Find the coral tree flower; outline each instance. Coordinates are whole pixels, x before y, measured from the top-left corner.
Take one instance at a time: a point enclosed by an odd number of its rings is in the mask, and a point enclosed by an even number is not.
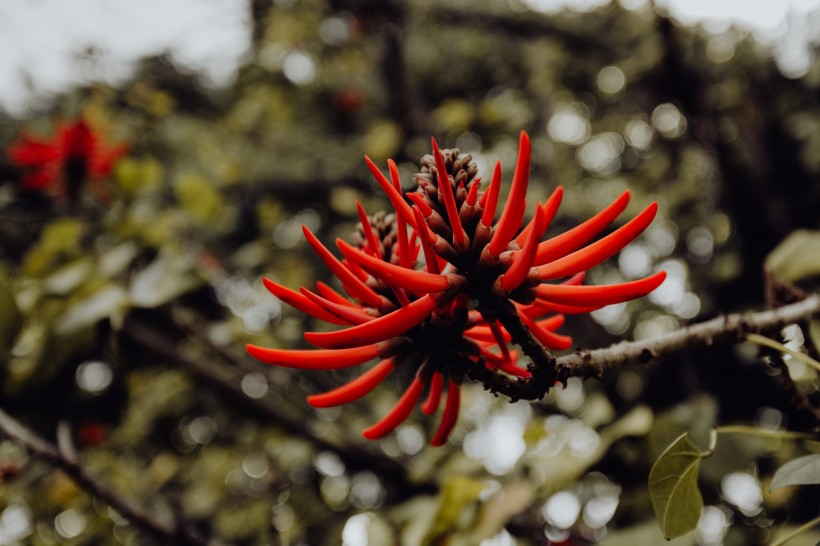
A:
[[[277,298],[318,319],[345,327],[332,332],[306,332],[303,337],[318,350],[271,349],[247,345],[249,354],[268,364],[294,368],[326,370],[358,366],[376,359],[376,364],[354,380],[328,392],[308,396],[308,403],[319,408],[349,403],[368,394],[396,368],[402,366],[416,371],[413,379],[390,413],[363,433],[368,440],[383,437],[405,420],[427,391],[419,409],[428,415],[436,412],[446,394],[442,417],[430,443],[440,445],[446,441],[456,422],[460,403],[460,384],[479,366],[505,377],[527,379],[536,368],[524,369],[518,365],[519,351],[510,344],[517,341],[493,313],[493,304],[512,305],[520,323],[547,349],[565,350],[571,347],[571,338],[556,332],[567,314],[586,312],[646,295],[665,279],[664,271],[636,281],[606,286],[583,286],[585,271],[610,258],[642,232],[654,218],[658,206],[654,202],[621,227],[592,242],[626,207],[630,197],[628,191],[587,221],[566,232],[543,239],[562,199],[563,189],[558,186],[544,202],[536,204],[534,217],[523,226],[531,149],[529,137],[523,132],[511,187],[502,212],[497,214],[502,179],[500,165],[496,164],[489,185],[483,189],[470,155],[454,150],[440,150],[433,139],[433,154],[423,157],[421,173],[415,175],[416,190],[403,195],[395,162],[388,161],[389,178],[366,156],[367,165],[393,206],[394,213],[368,216],[358,204],[360,223],[352,244],[337,239],[339,258],[303,226],[308,243],[341,283],[345,295],[320,282],[314,290],[293,291],[266,278],[265,285]]]
[[[50,139],[24,134],[8,150],[8,156],[11,162],[26,169],[22,184],[23,188],[47,193],[55,197],[76,200],[83,182],[90,182],[92,191],[97,198],[103,200],[107,199],[106,189],[102,182],[110,172],[113,164],[127,149],[127,145],[120,145],[110,148],[103,146],[101,133],[92,129],[82,118],[72,123],[58,123],[55,129],[55,135]]]

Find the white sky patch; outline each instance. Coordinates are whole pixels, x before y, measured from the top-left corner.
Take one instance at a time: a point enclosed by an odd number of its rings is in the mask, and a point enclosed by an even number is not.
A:
[[[4,0],[0,7],[0,107],[18,115],[52,95],[91,81],[122,82],[129,77],[137,60],[147,56],[169,53],[175,64],[201,74],[202,83],[211,86],[229,85],[250,48],[249,10],[246,0],[178,0],[171,2],[160,0],[143,0],[137,3],[121,0]]]

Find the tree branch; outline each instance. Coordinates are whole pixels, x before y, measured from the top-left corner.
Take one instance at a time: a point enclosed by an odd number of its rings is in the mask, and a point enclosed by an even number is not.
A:
[[[147,512],[101,483],[74,459],[51,444],[20,423],[0,408],[0,432],[12,440],[22,445],[33,455],[62,470],[82,488],[94,496],[101,499],[136,526],[162,544],[171,544],[205,546],[214,543],[201,539],[190,530],[166,525]]]
[[[578,350],[573,354],[560,357],[557,362],[558,366],[568,369],[568,376],[585,377],[600,377],[607,371],[637,361],[647,363],[669,353],[688,347],[703,345],[710,345],[721,340],[741,341],[746,333],[777,329],[810,317],[820,312],[820,294],[814,294],[802,301],[775,309],[754,313],[740,313],[722,316],[705,322],[685,327],[652,339],[618,343],[607,348],[592,350]]]
[[[392,483],[392,491],[398,492],[397,498],[433,491],[437,488],[432,482],[411,482],[403,465],[396,461],[356,445],[342,445],[312,433],[307,429],[303,416],[296,416],[287,412],[279,405],[275,405],[264,399],[258,399],[247,396],[239,385],[212,367],[197,360],[187,358],[181,354],[171,340],[156,329],[140,320],[130,317],[123,326],[123,332],[128,338],[149,350],[167,359],[171,363],[185,369],[213,388],[291,433],[306,439],[320,449],[324,449],[336,452],[349,468],[374,471],[383,479]],[[192,334],[219,356],[234,366],[247,369],[247,362],[233,353],[212,342],[207,342],[193,329],[188,329],[188,333]]]

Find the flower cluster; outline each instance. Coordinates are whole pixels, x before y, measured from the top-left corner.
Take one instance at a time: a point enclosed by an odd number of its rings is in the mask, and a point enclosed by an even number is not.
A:
[[[8,150],[8,156],[11,162],[27,170],[22,181],[22,188],[43,192],[59,198],[76,199],[84,182],[92,182],[91,190],[98,199],[107,200],[106,188],[101,183],[109,173],[114,162],[127,151],[127,146],[123,145],[107,148],[103,146],[101,133],[93,131],[82,118],[72,123],[61,123],[57,125],[54,135],[50,140],[24,133]]]
[[[630,197],[628,190],[591,219],[568,231],[542,241],[560,204],[564,190],[560,186],[542,203],[536,204],[534,216],[523,228],[531,152],[530,138],[522,132],[513,180],[502,212],[497,214],[502,181],[500,164],[496,164],[489,185],[483,190],[471,157],[456,150],[440,150],[433,139],[433,154],[422,158],[422,170],[415,178],[417,190],[403,194],[395,162],[388,161],[389,178],[366,156],[366,164],[394,207],[394,213],[368,216],[357,202],[361,226],[352,243],[336,240],[342,259],[333,254],[306,226],[302,228],[309,244],[340,282],[346,296],[320,281],[314,291],[303,288],[296,292],[265,278],[265,287],[288,304],[316,318],[346,327],[337,331],[304,333],[304,338],[318,350],[288,350],[246,346],[250,355],[269,364],[293,368],[325,370],[356,366],[378,358],[376,365],[354,380],[329,392],[308,396],[308,403],[319,408],[348,403],[366,395],[398,366],[410,367],[416,375],[391,412],[363,433],[368,440],[388,434],[407,418],[426,391],[420,410],[429,415],[437,411],[446,389],[446,399],[440,424],[431,441],[434,446],[445,443],[458,417],[462,381],[486,371],[517,381],[529,381],[538,370],[534,360],[526,370],[518,365],[519,351],[509,345],[516,344],[533,357],[528,348],[566,350],[573,344],[570,337],[556,333],[566,314],[583,313],[648,294],[665,279],[664,271],[636,281],[606,286],[583,286],[585,271],[611,257],[641,233],[654,218],[658,206],[654,202],[620,228],[591,243],[626,207]]]

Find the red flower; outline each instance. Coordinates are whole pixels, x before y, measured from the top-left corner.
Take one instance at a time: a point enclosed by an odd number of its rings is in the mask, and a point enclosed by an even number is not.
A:
[[[360,228],[353,246],[341,240],[335,241],[344,258],[340,260],[303,226],[308,243],[338,278],[347,297],[320,282],[314,292],[302,287],[298,293],[265,278],[265,285],[274,295],[311,316],[346,328],[331,332],[306,332],[303,337],[319,350],[268,349],[248,344],[247,351],[261,361],[278,366],[321,370],[345,368],[380,359],[374,367],[349,383],[325,393],[308,396],[308,402],[319,408],[347,403],[366,395],[398,366],[414,368],[416,376],[393,409],[380,421],[363,432],[367,439],[381,438],[406,419],[427,388],[428,394],[420,409],[427,414],[436,412],[446,385],[446,401],[441,422],[430,443],[442,445],[454,427],[459,409],[461,382],[484,367],[502,375],[528,379],[537,368],[523,369],[517,365],[519,354],[509,343],[523,344],[499,320],[499,310],[511,309],[517,336],[527,329],[546,349],[565,350],[571,346],[571,338],[554,332],[563,324],[565,314],[586,312],[646,295],[663,282],[665,271],[633,282],[604,286],[582,286],[585,271],[611,257],[641,233],[654,218],[658,206],[654,202],[626,224],[589,245],[625,208],[630,198],[628,191],[585,223],[546,240],[541,241],[560,204],[564,190],[559,186],[545,202],[537,204],[534,217],[522,228],[530,163],[530,142],[526,133],[521,134],[519,154],[508,199],[499,219],[495,219],[501,183],[501,168],[496,164],[489,187],[482,192],[470,155],[453,150],[440,151],[433,139],[433,155],[422,158],[422,172],[416,175],[417,190],[406,195],[412,205],[403,197],[395,163],[388,161],[390,180],[366,157],[367,165],[391,202],[396,214],[368,217],[359,204]],[[423,267],[418,259],[423,252]]]
[[[103,146],[100,132],[93,131],[84,120],[80,119],[73,123],[57,125],[55,137],[46,139],[27,134],[21,135],[18,141],[12,144],[8,150],[8,156],[11,162],[27,170],[22,183],[23,188],[45,192],[57,197],[67,197],[71,200],[76,199],[83,182],[93,182],[92,190],[97,197],[103,200],[107,199],[106,187],[101,183],[109,173],[115,160],[126,152],[128,146],[120,145],[109,149]]]

